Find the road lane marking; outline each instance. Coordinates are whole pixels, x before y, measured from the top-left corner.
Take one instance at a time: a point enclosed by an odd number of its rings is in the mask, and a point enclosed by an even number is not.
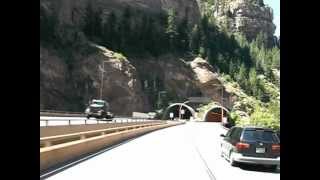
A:
[[[197,152],[197,153],[205,166],[206,171],[208,175],[211,180],[216,180],[216,178],[209,167],[208,166],[207,162],[205,160],[196,146],[194,146]]]

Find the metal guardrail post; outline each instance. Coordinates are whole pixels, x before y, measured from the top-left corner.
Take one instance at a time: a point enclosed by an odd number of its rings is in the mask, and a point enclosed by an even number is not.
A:
[[[69,124],[70,126],[71,124],[71,120],[68,120]]]
[[[87,123],[87,119],[85,119],[85,126]]]
[[[48,126],[48,120],[45,120],[45,126]]]

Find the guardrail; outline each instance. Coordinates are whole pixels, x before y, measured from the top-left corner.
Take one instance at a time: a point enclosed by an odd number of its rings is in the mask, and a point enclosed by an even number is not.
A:
[[[141,128],[145,127],[158,125],[165,124],[165,122],[160,122],[162,123],[153,123],[138,125],[126,126],[122,127],[108,128],[99,130],[95,130],[83,132],[67,134],[62,135],[52,136],[40,138],[40,147],[48,147],[54,145],[60,144],[72,141],[84,139],[107,134],[117,132],[134,129]]]
[[[93,124],[110,123],[120,123],[137,122],[141,122],[154,121],[154,119],[144,119],[140,118],[124,117],[115,117],[117,118],[103,120],[97,119],[82,119],[84,120],[79,119],[71,120],[73,119],[66,120],[68,119],[56,119],[52,120],[48,119],[40,119],[40,122],[45,122],[44,127],[50,126],[49,124],[50,120],[52,122],[67,122],[67,123],[63,125],[76,125],[71,122],[78,122],[78,124],[77,125],[82,124],[86,125],[89,124]],[[87,123],[89,122],[97,122],[95,123]]]
[[[125,130],[118,132],[110,133],[102,135],[101,136],[102,132],[97,132],[101,134],[100,135],[92,137],[64,143],[47,147],[40,148],[40,172],[64,162],[77,159],[79,157],[87,154],[118,143],[131,138],[156,130],[176,125],[183,124],[183,122],[168,122],[166,123],[158,124],[154,124],[147,127],[141,127],[133,129]]]
[[[77,112],[63,111],[49,110],[40,110],[40,114],[41,112],[54,113],[58,113],[73,114],[80,114],[84,112]]]
[[[76,116],[85,117],[85,114],[82,112],[60,112],[54,111],[56,112],[40,112],[40,116],[51,116],[62,117],[60,116],[69,117],[74,117]]]

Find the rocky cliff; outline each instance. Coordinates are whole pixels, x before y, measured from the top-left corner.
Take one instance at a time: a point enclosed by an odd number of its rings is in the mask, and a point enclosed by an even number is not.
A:
[[[169,93],[172,93],[177,96],[177,101],[183,102],[189,97],[206,97],[211,98],[215,101],[221,102],[221,95],[223,92],[224,98],[223,104],[231,108],[232,103],[233,103],[229,93],[226,91],[218,77],[217,73],[211,65],[205,60],[199,57],[191,58],[190,61],[185,61],[185,58],[178,57],[171,55],[164,55],[157,58],[134,59],[133,63],[135,67],[136,67],[141,79],[144,79],[144,77],[152,77],[152,79],[157,79],[163,84],[160,90],[165,90]],[[153,85],[151,80],[151,85]]]
[[[187,14],[189,20],[191,24],[198,22],[200,18],[200,12],[196,0],[41,0],[39,5],[44,8],[49,10],[55,11],[61,23],[77,25],[81,25],[85,14],[85,9],[89,2],[94,9],[99,9],[98,8],[102,10],[102,19],[105,19],[108,14],[112,11],[116,12],[120,12],[128,6],[136,10],[140,10],[146,13],[152,14],[156,14],[172,9],[176,9],[178,19],[182,19]]]
[[[98,67],[104,62],[105,70],[102,97],[110,103],[112,111],[119,115],[131,115],[132,111],[146,111],[150,110],[147,98],[141,90],[140,80],[135,69],[126,58],[121,55],[108,50],[103,47],[96,45],[91,45],[95,51],[87,56],[76,54],[76,62],[73,63],[71,68],[65,61],[54,49],[45,48],[40,46],[40,109],[68,110],[71,111],[80,111],[84,110],[86,104],[90,99],[99,97],[101,82],[101,74]]]
[[[71,68],[58,54],[55,50],[46,48],[40,46],[40,109],[52,109],[59,110],[80,111],[85,108],[85,104],[90,99],[99,97],[101,82],[101,74],[98,67],[104,62],[105,68],[102,97],[110,103],[112,111],[118,115],[131,115],[132,111],[147,112],[155,108],[151,105],[156,103],[159,91],[165,90],[180,101],[185,100],[189,97],[200,96],[209,97],[220,102],[221,88],[221,83],[216,73],[212,67],[208,62],[201,58],[196,58],[190,62],[186,62],[178,57],[171,55],[163,55],[157,58],[152,57],[146,58],[134,58],[129,61],[120,54],[116,53],[98,45],[91,45],[97,51],[87,56],[77,54],[77,59]],[[224,91],[225,100],[224,105],[230,105],[228,92]]]
[[[265,33],[270,44],[273,40],[273,35],[276,28],[273,22],[273,12],[271,8],[263,3],[263,0],[217,0],[212,10],[214,11],[214,16],[217,22],[221,27],[225,27],[229,30],[234,33],[241,33],[245,35],[248,40],[254,39],[260,32]]]

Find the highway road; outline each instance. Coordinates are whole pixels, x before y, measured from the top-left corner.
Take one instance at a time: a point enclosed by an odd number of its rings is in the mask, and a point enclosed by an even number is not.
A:
[[[280,172],[273,172],[263,167],[243,165],[239,167],[231,167],[228,162],[220,156],[220,144],[221,138],[219,135],[227,131],[221,127],[219,123],[195,122],[189,122],[184,125],[176,126],[156,131],[134,139],[113,148],[107,149],[97,155],[92,157],[51,176],[46,179],[53,180],[68,180],[72,179],[83,180],[103,180],[107,179],[118,180],[138,179],[141,180],[164,180],[168,179],[199,180],[230,180],[234,179],[241,180],[280,180]]]

